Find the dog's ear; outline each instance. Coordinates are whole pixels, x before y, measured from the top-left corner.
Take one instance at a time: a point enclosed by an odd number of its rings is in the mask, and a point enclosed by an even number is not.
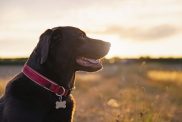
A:
[[[50,29],[46,30],[40,37],[39,42],[38,48],[39,47],[40,58],[41,58],[40,62],[41,64],[45,63],[45,62],[47,59],[49,51],[49,47],[51,42],[51,39],[53,31]]]

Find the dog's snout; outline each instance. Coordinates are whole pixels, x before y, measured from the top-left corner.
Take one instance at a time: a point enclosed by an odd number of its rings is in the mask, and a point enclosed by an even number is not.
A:
[[[111,43],[110,42],[106,42],[106,45],[109,49],[111,45]]]
[[[100,53],[100,54],[105,55],[109,52],[111,44],[110,42],[102,41],[102,46],[101,44],[99,48],[98,46],[98,49]]]
[[[110,49],[111,43],[109,42],[104,42],[103,46],[104,48],[109,50]]]
[[[100,40],[99,39],[98,44],[99,44],[105,47],[108,47],[108,49],[111,45],[111,43],[106,41]]]

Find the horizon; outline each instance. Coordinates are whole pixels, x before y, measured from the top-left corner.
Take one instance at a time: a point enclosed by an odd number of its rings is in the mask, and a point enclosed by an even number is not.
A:
[[[176,57],[152,57],[148,56],[134,57],[121,57],[116,56],[112,57],[104,57],[100,59],[105,59],[110,60],[111,58],[111,60],[115,58],[122,59],[120,60],[125,59],[127,59],[125,60],[130,59],[182,59],[182,56]],[[0,60],[16,60],[23,59],[27,59],[30,57],[0,57]]]
[[[106,58],[118,57],[125,58],[129,58],[150,57],[154,58],[167,57],[173,57],[175,58],[182,57],[182,8],[182,1],[176,0],[140,0],[136,1],[128,0],[119,1],[121,0],[106,1],[102,0],[98,1],[80,0],[71,1],[59,0],[61,1],[53,0],[54,1],[46,0],[34,1],[36,5],[33,5],[31,0],[24,1],[20,0],[9,1],[3,0],[0,3],[1,10],[0,13],[0,27],[0,57],[5,58],[27,57],[30,55],[37,43],[40,35],[47,29],[57,26],[69,26],[71,25],[77,27],[86,32],[89,37],[101,39],[105,41],[109,41],[111,44],[111,48]]]

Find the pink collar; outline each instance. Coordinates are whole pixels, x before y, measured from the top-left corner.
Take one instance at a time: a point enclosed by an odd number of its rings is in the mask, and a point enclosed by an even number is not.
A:
[[[25,64],[22,73],[23,71],[24,75],[26,75],[29,79],[33,81],[40,86],[54,93],[58,96],[67,96],[69,92],[69,90],[67,90],[62,86],[60,86],[44,76],[37,72],[27,65]]]

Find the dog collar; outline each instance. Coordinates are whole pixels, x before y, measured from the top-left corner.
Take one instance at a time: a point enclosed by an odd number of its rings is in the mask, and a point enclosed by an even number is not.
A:
[[[25,76],[26,76],[31,80],[40,86],[54,93],[58,96],[61,97],[59,96],[63,97],[61,96],[67,96],[69,94],[70,90],[65,89],[64,87],[57,84],[52,81],[39,73],[36,71],[32,69],[32,68],[25,64],[22,72],[23,72]]]

